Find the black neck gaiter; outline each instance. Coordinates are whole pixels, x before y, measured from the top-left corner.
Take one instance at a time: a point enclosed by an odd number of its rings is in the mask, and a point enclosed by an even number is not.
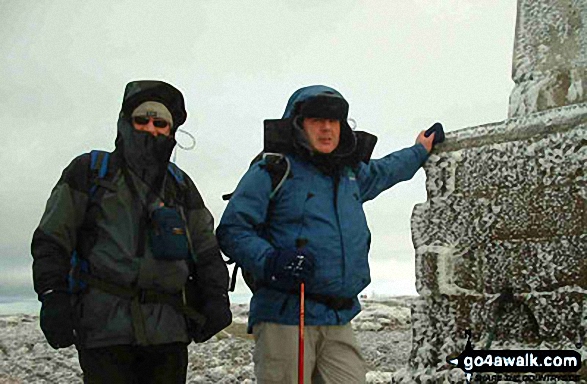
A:
[[[121,147],[126,165],[138,176],[155,191],[160,189],[166,172],[170,157],[176,142],[173,136],[169,136],[159,135],[156,137],[147,132],[136,130],[126,119],[120,118],[118,124],[118,128],[119,138],[116,143],[117,147]]]

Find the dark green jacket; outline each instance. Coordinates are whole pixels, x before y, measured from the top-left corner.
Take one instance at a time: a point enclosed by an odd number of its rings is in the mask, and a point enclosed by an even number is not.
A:
[[[146,228],[139,222],[144,207],[134,199],[121,167],[121,155],[117,150],[112,154],[110,167],[116,171],[111,179],[112,185],[102,189],[100,198],[90,200],[90,155],[85,154],[75,158],[65,170],[51,194],[40,223],[34,234],[32,244],[34,288],[39,295],[48,290],[66,291],[71,255],[75,248],[89,263],[91,275],[121,286],[155,290],[172,294],[180,294],[188,275],[188,261],[161,261],[153,258],[148,243],[148,237],[140,234]],[[76,330],[79,337],[78,347],[90,348],[114,345],[149,345],[176,342],[189,342],[184,315],[169,305],[160,303],[141,303],[139,316],[131,314],[131,300],[107,293],[91,285],[82,294],[72,296],[76,317]],[[183,209],[196,263],[197,279],[204,300],[218,301],[221,306],[227,304],[228,271],[221,257],[213,231],[213,219],[191,179],[184,173],[187,190],[182,192],[172,175],[166,176],[160,196],[169,205]],[[139,195],[144,202],[148,188],[142,180],[130,172]],[[144,241],[144,255],[138,255],[140,238]],[[137,327],[142,327],[145,331],[138,334]]]

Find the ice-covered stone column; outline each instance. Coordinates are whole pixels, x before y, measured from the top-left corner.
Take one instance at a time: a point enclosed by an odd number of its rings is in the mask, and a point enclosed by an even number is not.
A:
[[[516,85],[510,97],[509,117],[513,117],[553,108],[587,101],[587,2],[583,0],[519,0],[516,27],[516,35],[513,58],[512,77]]]
[[[515,42],[514,77],[516,84],[511,96],[509,120],[450,132],[444,144],[438,146],[425,165],[428,200],[414,208],[412,219],[412,234],[415,251],[417,289],[420,295],[412,308],[413,343],[409,370],[397,373],[395,379],[400,382],[463,382],[464,374],[446,363],[447,356],[460,354],[466,344],[465,330],[471,330],[474,349],[578,349],[587,358],[587,147],[587,97],[583,92],[585,52],[585,30],[582,25],[587,25],[587,0],[519,0]]]

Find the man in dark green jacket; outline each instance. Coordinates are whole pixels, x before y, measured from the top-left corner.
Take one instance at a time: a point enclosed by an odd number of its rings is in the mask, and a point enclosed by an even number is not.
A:
[[[181,92],[169,84],[159,81],[135,81],[127,84],[118,123],[116,149],[108,157],[105,152],[81,155],[72,161],[53,190],[40,223],[34,234],[32,244],[34,287],[42,303],[40,326],[53,349],[76,345],[85,382],[116,383],[184,383],[186,379],[187,347],[191,340],[204,341],[228,325],[231,320],[227,291],[228,275],[213,232],[213,219],[194,184],[186,174],[168,161],[176,142],[174,135],[187,116]],[[105,174],[97,176],[95,170],[96,157]]]

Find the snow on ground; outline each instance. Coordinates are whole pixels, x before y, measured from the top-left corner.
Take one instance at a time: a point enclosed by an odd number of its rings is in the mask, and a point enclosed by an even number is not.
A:
[[[57,350],[53,350],[46,342],[38,324],[38,317],[31,315],[9,315],[0,317],[0,384],[43,383],[82,383],[80,370],[75,347]],[[369,369],[367,383],[390,383],[392,373],[406,366],[411,346],[411,330],[409,304],[410,297],[377,301],[364,301],[363,312],[352,322]],[[218,383],[222,384],[235,383],[255,383],[252,359],[253,341],[251,336],[246,334],[246,323],[248,308],[247,304],[237,304],[232,306],[234,321],[231,326],[206,343],[189,345],[188,383]]]

